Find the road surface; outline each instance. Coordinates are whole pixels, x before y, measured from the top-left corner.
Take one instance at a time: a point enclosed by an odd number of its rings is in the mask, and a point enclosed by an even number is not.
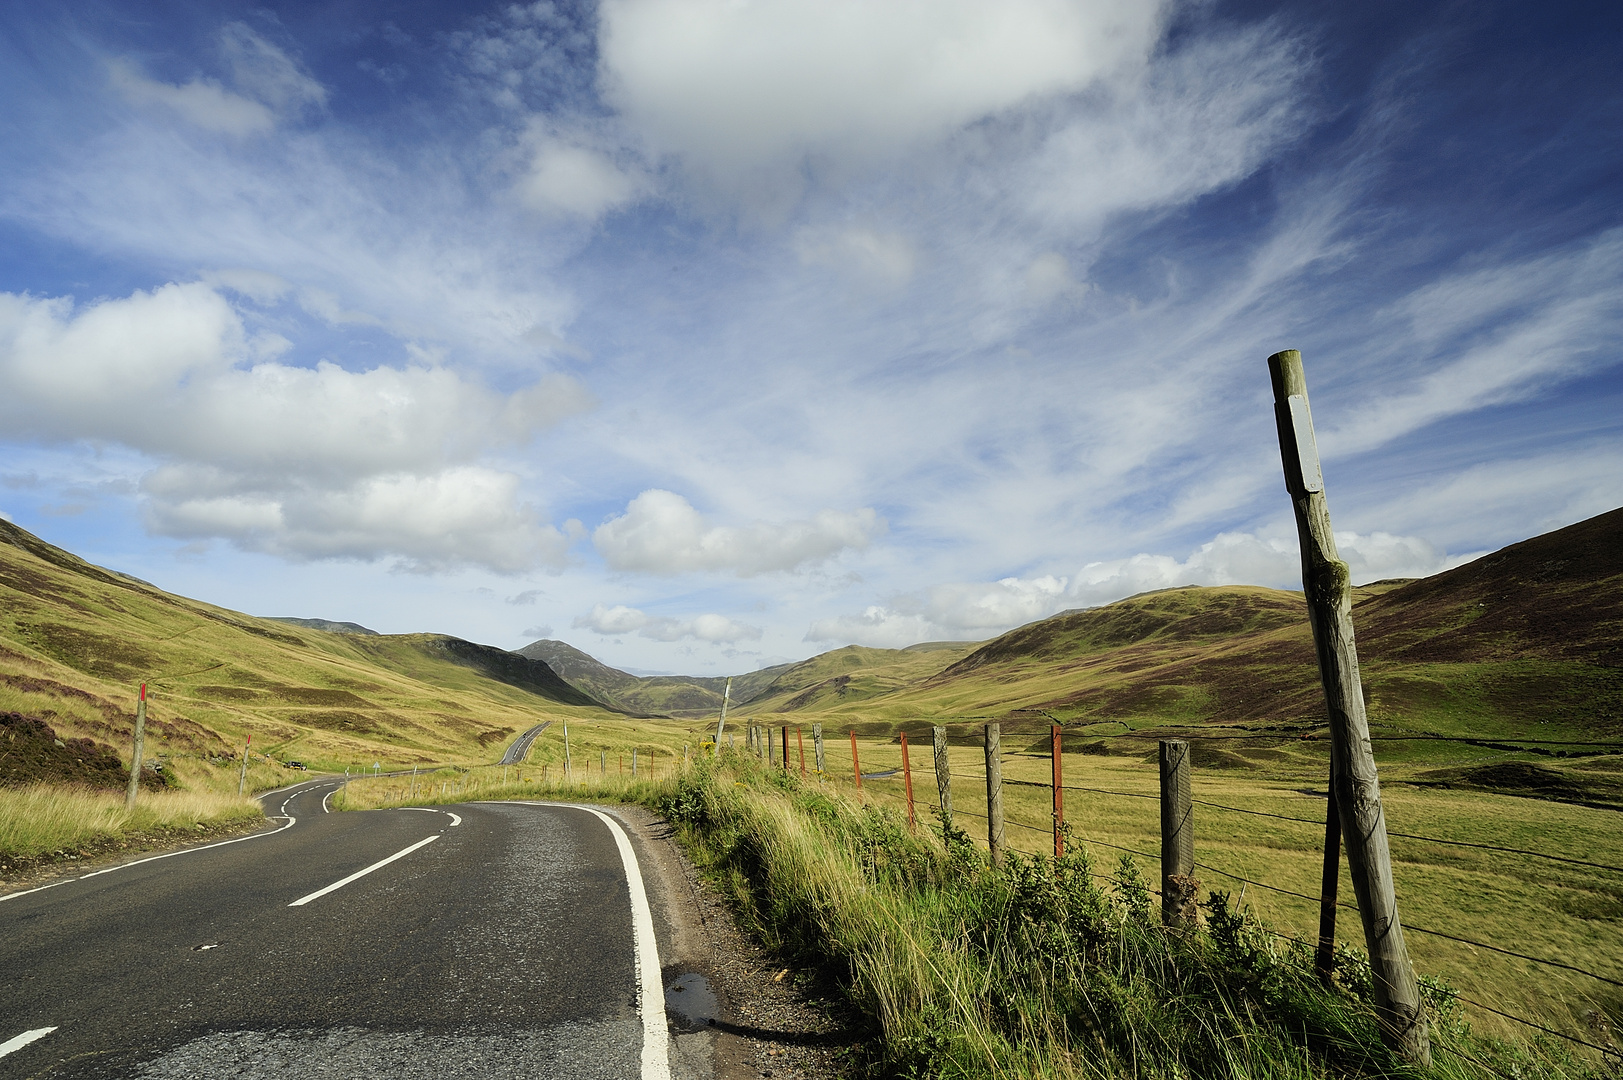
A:
[[[536,725],[522,733],[506,750],[503,756],[498,763],[502,765],[514,765],[522,763],[528,754],[534,739],[549,727],[551,722],[547,721]]]
[[[274,831],[129,863],[0,900],[0,1077],[479,1077],[644,1078],[710,1076],[708,1064],[667,1029],[662,970],[646,891],[662,888],[655,873],[645,878],[629,835],[608,813],[587,807],[512,803],[461,804],[444,808],[328,813],[326,801],[336,782],[316,779],[268,797]]]

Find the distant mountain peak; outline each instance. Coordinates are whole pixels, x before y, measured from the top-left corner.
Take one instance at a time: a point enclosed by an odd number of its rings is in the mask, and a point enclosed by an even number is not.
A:
[[[299,626],[305,628],[335,633],[380,636],[379,632],[353,622],[345,621],[335,621],[317,618],[277,617],[265,617],[270,621]]]

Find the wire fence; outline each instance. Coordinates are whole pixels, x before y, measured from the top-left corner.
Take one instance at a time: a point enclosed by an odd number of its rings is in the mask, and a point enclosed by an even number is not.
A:
[[[1524,859],[1535,859],[1588,870],[1623,874],[1623,866],[1523,847],[1461,840],[1421,833],[1387,831],[1390,838]],[[1405,931],[1437,938],[1587,978],[1605,986],[1623,988],[1623,981],[1579,965],[1404,921]],[[1459,1001],[1540,1034],[1555,1037],[1615,1059],[1619,1050],[1455,993]],[[1257,889],[1320,905],[1324,898],[1198,860],[1193,864],[1202,871]],[[1220,812],[1263,818],[1325,831],[1326,819],[1285,814],[1197,798],[1192,804]],[[1117,799],[1160,802],[1160,794],[1060,782],[1059,790]],[[1076,831],[1072,826],[1070,840],[1156,862],[1160,855]],[[1501,744],[1498,748],[1521,749],[1507,741],[1474,739],[1430,733],[1409,733],[1378,737],[1393,740],[1444,740],[1478,745]],[[1298,737],[1301,733],[1288,729],[1266,730],[1226,728],[1214,735],[1225,741],[1236,738],[1280,739]],[[1056,815],[1041,826],[1006,814],[1003,825],[1049,837],[1060,826]],[[1616,749],[1623,750],[1623,743],[1516,739],[1516,744]],[[998,755],[999,766],[1022,759],[1052,759],[1052,750],[1043,753],[1031,750],[1007,750]],[[1171,735],[1124,732],[1104,734],[1084,733],[1090,741],[1111,738],[1161,741]],[[952,779],[985,785],[987,772],[953,768],[947,775]],[[1052,790],[1055,784],[1019,778],[998,777],[1003,786]],[[954,801],[953,813],[990,823],[989,815],[962,808]],[[1003,737],[1050,737],[1051,731],[1003,731]],[[1269,928],[1269,934],[1311,948],[1307,941]],[[1358,912],[1357,904],[1334,900],[1335,909]],[[1191,729],[1188,734],[1213,739],[1212,729]],[[961,749],[969,744],[960,736],[948,741]],[[933,765],[925,763],[918,772],[934,775]],[[1074,732],[1064,732],[1066,742],[1074,742]],[[1110,875],[1092,873],[1093,878],[1112,880]],[[1492,1073],[1497,1070],[1468,1058]]]

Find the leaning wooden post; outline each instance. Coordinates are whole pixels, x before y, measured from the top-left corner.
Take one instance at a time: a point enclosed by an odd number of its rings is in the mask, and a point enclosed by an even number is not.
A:
[[[803,730],[799,725],[796,729],[800,773],[803,778],[807,775]]]
[[[822,727],[821,723],[815,723],[813,727],[814,753],[814,769],[820,778],[825,774],[825,752]]]
[[[938,793],[939,806],[948,822],[952,820],[951,778],[946,729],[944,726],[934,726],[932,731],[934,764]]]
[[[572,765],[568,727],[565,721],[562,726],[563,741],[565,753],[564,766],[564,776],[565,782],[572,782]]]
[[[1062,730],[1057,724],[1052,726],[1051,738],[1054,858],[1059,859],[1064,858],[1064,794],[1062,740]]]
[[[720,739],[725,727],[727,712],[730,701],[730,690],[732,677],[728,677],[725,684],[723,701],[716,731],[716,743],[719,750]]]
[[[1431,1057],[1426,1022],[1398,913],[1377,771],[1370,742],[1352,624],[1350,571],[1335,546],[1299,351],[1287,349],[1268,358],[1283,468],[1297,523],[1305,594],[1331,729],[1331,787],[1366,940],[1378,1024],[1384,1041],[1396,1053],[1417,1066],[1429,1066]]]
[[[1002,865],[1005,840],[1005,832],[1001,788],[1000,724],[993,722],[985,725],[985,759],[988,817],[988,841],[990,862],[994,866]]]
[[[916,831],[916,819],[914,798],[910,767],[908,738],[905,731],[901,731],[900,738],[905,795],[907,803],[908,819],[910,831]]]
[[[1162,923],[1168,928],[1191,929],[1196,925],[1198,884],[1194,876],[1194,843],[1188,743],[1181,740],[1164,740],[1159,743],[1162,887]]]
[[[1315,958],[1315,970],[1322,982],[1328,986],[1331,982],[1334,970],[1334,948],[1340,863],[1340,826],[1334,789],[1332,785],[1328,799],[1321,890],[1319,933]]]
[[[126,801],[126,810],[133,810],[136,803],[144,752],[144,730],[147,710],[146,701],[146,684],[141,682],[134,724],[131,766]]]
[[[788,725],[783,725],[780,734],[780,746],[781,758],[780,762],[782,771],[786,774],[790,771],[790,764],[788,754]]]
[[[850,739],[853,762],[853,766],[856,788],[860,790],[862,786],[862,778],[856,735],[853,728],[850,732]]]
[[[252,736],[250,732],[246,741],[241,766],[241,772],[239,776],[239,797],[244,793],[245,787],[246,770],[248,765],[248,758],[251,746],[251,740]],[[346,768],[345,794],[347,794],[348,775],[348,771]]]

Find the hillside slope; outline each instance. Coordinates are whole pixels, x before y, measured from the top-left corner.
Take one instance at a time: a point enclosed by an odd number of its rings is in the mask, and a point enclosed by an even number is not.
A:
[[[932,671],[884,668],[875,650],[840,649],[796,667],[808,673],[827,666],[822,687],[803,701],[789,692],[814,689],[813,680],[790,672],[750,708],[798,712],[797,720],[829,720],[876,733],[904,721],[1000,719],[1044,726],[1054,719],[1079,730],[1108,731],[1175,726],[1236,726],[1300,734],[1321,726],[1326,714],[1301,593],[1243,586],[1178,588],[1144,594],[1098,608],[1068,612],[1015,629]],[[1623,736],[1623,509],[1515,545],[1454,570],[1418,581],[1378,583],[1355,590],[1354,619],[1371,720],[1380,731],[1467,734],[1473,737],[1582,742]],[[840,694],[831,680],[840,678],[865,692]]]
[[[591,697],[560,678],[544,662],[444,635],[369,635],[327,632],[249,616],[164,592],[144,582],[93,566],[9,523],[0,520],[0,710],[41,718],[65,737],[86,737],[122,749],[128,742],[138,683],[149,683],[148,755],[209,757],[232,753],[251,732],[255,749],[314,762],[488,760],[513,733],[551,717],[605,718],[611,715]]]

